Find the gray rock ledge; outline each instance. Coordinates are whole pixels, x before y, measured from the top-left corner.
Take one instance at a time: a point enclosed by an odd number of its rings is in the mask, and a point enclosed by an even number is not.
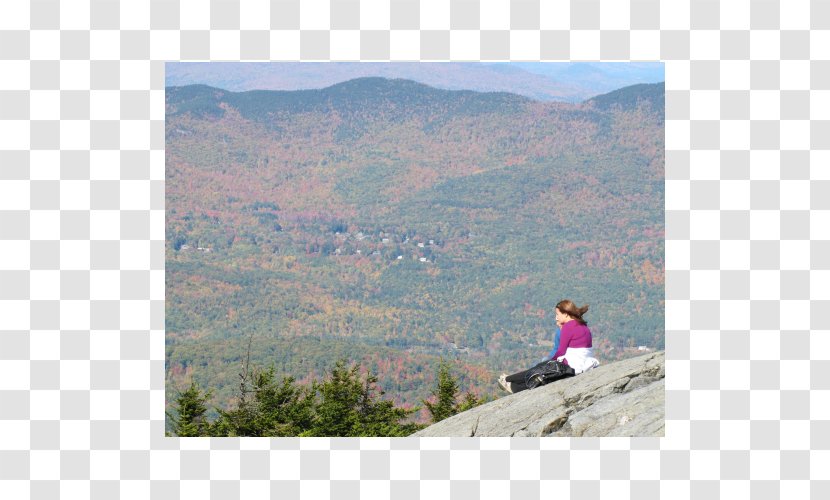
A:
[[[598,437],[609,436],[628,437],[643,436],[664,437],[665,399],[665,352],[661,351],[604,365],[574,377],[557,381],[541,387],[506,396],[444,420],[417,432],[412,436],[473,437],[487,436],[530,437],[560,436],[565,437]]]

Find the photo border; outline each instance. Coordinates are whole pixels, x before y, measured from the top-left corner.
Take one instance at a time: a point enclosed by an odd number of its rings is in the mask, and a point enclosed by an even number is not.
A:
[[[147,2],[35,0],[3,2],[0,7],[0,245],[2,251],[0,309],[0,486],[10,497],[260,498],[445,497],[468,494],[485,498],[540,498],[543,491],[583,499],[611,497],[829,497],[830,484],[819,469],[830,451],[830,413],[816,404],[827,397],[830,363],[829,215],[830,183],[827,168],[830,131],[828,80],[830,2],[817,0],[730,2],[633,0],[537,1],[398,0],[390,3],[347,0],[210,1],[158,0]],[[273,438],[164,438],[164,60],[270,60],[542,60],[665,61],[666,77],[666,432],[665,438]]]

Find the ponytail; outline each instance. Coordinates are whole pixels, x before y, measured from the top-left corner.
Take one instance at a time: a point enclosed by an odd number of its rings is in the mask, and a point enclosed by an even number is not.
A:
[[[581,307],[577,307],[572,301],[568,300],[561,300],[556,306],[556,308],[572,317],[578,322],[583,325],[587,325],[587,323],[582,316],[589,310],[589,305],[584,305]]]

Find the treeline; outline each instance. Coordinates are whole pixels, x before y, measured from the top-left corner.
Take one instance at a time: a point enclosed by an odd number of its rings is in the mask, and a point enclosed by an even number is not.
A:
[[[377,375],[340,359],[322,381],[315,380],[309,385],[299,385],[292,376],[277,377],[274,367],[267,369],[250,368],[244,364],[234,404],[228,409],[216,409],[219,416],[213,419],[208,418],[211,391],[202,389],[193,381],[186,390],[177,392],[171,412],[167,412],[169,435],[184,437],[211,436],[286,437],[292,436],[345,437],[397,437],[408,436],[427,426],[413,421],[414,414],[420,411],[420,407],[407,408],[395,405],[393,401],[383,398],[385,393],[377,384]],[[429,400],[421,400],[434,423],[479,405],[486,401],[468,392],[461,396],[457,380],[450,372],[448,364],[442,361],[439,366],[436,386]]]

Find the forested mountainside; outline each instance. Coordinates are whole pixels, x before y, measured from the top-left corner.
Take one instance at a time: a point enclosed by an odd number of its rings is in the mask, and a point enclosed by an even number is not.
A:
[[[251,362],[306,381],[317,378],[340,358],[352,359],[378,375],[378,385],[399,404],[416,405],[430,394],[440,357],[451,361],[464,389],[480,395],[495,394],[495,375],[538,361],[550,350],[554,304],[565,297],[592,306],[587,316],[599,358],[608,361],[636,354],[638,346],[664,349],[664,84],[632,86],[580,104],[540,102],[512,94],[440,90],[407,80],[360,78],[319,90],[230,92],[202,85],[166,88],[166,350],[168,387],[184,387],[191,378],[212,391],[216,405],[224,405],[232,392],[251,336]]]

